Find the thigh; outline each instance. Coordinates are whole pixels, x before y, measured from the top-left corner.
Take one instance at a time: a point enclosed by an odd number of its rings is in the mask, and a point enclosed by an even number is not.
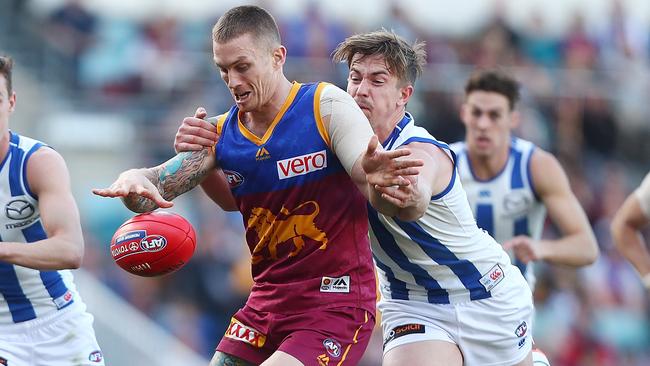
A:
[[[383,351],[385,356],[395,348],[401,348],[406,345],[413,344],[421,344],[431,341],[441,342],[442,348],[448,344],[457,349],[456,338],[457,326],[454,307],[450,305],[442,305],[411,301],[399,300],[382,300],[378,307],[382,314],[381,322],[383,335]]]
[[[31,346],[22,342],[13,342],[15,341],[0,338],[0,365],[23,366],[27,366],[31,364],[31,358],[29,358],[31,351]]]
[[[237,357],[222,352],[216,351],[209,365],[210,366],[255,366],[255,364],[250,363]]]
[[[464,357],[466,365],[494,366],[501,365],[505,366],[533,364],[530,355],[532,348],[532,331],[531,324],[533,312],[532,299],[526,283],[522,280],[522,288],[513,287],[490,298],[457,305],[459,324],[459,339],[458,343]]]
[[[375,322],[373,315],[362,309],[345,307],[339,308],[311,311],[311,312],[283,317],[278,323],[278,330],[288,334],[277,349],[291,356],[305,365],[350,366],[357,365],[369,343]]]
[[[419,341],[417,342],[404,344],[393,348],[384,354],[382,366],[424,365],[429,366],[463,366],[463,357],[457,345],[446,341]]]
[[[103,366],[105,363],[92,326],[93,318],[90,314],[85,313],[81,313],[46,326],[39,330],[38,339],[38,343],[34,349],[35,361],[34,365],[39,366],[67,366],[72,364],[82,366]]]
[[[259,366],[305,366],[302,362],[289,354],[281,351],[277,351]]]

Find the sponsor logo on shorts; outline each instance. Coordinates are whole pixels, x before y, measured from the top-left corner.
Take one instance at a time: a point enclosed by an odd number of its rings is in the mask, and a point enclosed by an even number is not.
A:
[[[266,336],[257,330],[251,327],[245,325],[240,322],[235,318],[231,318],[231,322],[227,330],[226,329],[225,337],[228,338],[246,343],[258,348],[262,348],[266,340]]]
[[[55,304],[57,308],[57,309],[61,309],[73,302],[73,296],[72,292],[68,290],[67,292],[62,295],[52,300]]]
[[[336,277],[330,277],[324,276],[321,281],[320,292],[341,293],[350,293],[350,276],[346,276]]]
[[[525,345],[527,337],[523,337],[525,338],[520,339],[518,343],[518,348],[520,349]]]
[[[391,341],[400,337],[405,336],[411,334],[421,334],[425,333],[425,325],[419,324],[407,324],[403,325],[400,325],[392,329],[389,333],[383,344],[384,347]]]
[[[0,357],[0,365],[7,366],[8,366],[8,360],[2,357]]]
[[[503,271],[501,267],[497,264],[491,268],[489,272],[482,277],[479,280],[486,290],[487,291],[491,291],[496,285],[502,281],[505,276]]]
[[[515,330],[515,332],[516,336],[520,338],[525,336],[527,332],[527,325],[526,321],[522,321],[522,322]]]
[[[102,351],[97,350],[92,352],[91,352],[88,357],[89,361],[97,363],[101,362],[103,360],[103,356],[101,352]]]
[[[239,173],[235,171],[229,170],[223,170],[230,188],[234,188],[241,185],[244,181],[244,177]]]
[[[342,350],[342,346],[337,340],[329,338],[323,341],[323,344],[328,354],[332,357],[336,358],[340,357]]]
[[[321,150],[321,151],[277,161],[277,168],[278,176],[280,180],[311,173],[323,169],[327,167],[327,157],[326,150]]]

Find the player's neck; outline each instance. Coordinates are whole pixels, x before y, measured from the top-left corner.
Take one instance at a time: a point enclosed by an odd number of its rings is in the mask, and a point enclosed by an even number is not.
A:
[[[398,123],[403,119],[406,111],[405,109],[400,109],[395,112],[392,116],[387,119],[392,122],[386,124],[379,121],[379,123],[373,123],[371,120],[371,125],[380,142],[384,142],[391,134],[395,128]]]
[[[282,77],[277,88],[275,93],[271,97],[262,107],[257,110],[244,113],[242,120],[245,125],[252,132],[257,135],[262,136],[270,126],[280,112],[288,97],[292,88],[293,84],[284,77]]]
[[[6,156],[8,152],[9,146],[9,141],[10,137],[8,129],[4,129],[1,134],[0,139],[0,161],[3,161]]]
[[[487,155],[469,154],[473,175],[480,180],[488,180],[493,178],[503,171],[504,168],[507,163],[509,156],[509,149],[502,149],[495,154]]]

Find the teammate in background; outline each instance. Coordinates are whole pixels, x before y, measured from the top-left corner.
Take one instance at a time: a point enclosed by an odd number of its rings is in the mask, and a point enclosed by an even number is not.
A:
[[[578,266],[589,265],[595,261],[599,251],[592,229],[582,208],[570,188],[567,176],[555,157],[525,140],[512,136],[511,130],[518,125],[520,117],[515,106],[519,98],[519,85],[513,78],[496,71],[481,71],[472,76],[465,85],[465,102],[461,109],[461,118],[466,127],[466,140],[451,145],[458,157],[460,177],[480,227],[489,233],[508,250],[512,251],[512,259],[534,289],[533,261],[545,260],[551,263]],[[560,229],[562,237],[556,240],[541,239],[547,209],[552,222]]]
[[[423,129],[414,125],[414,117],[404,109],[414,91],[414,84],[425,62],[425,52],[421,43],[410,45],[392,32],[380,31],[348,37],[335,51],[334,60],[347,62],[350,68],[347,90],[368,118],[378,138],[373,138],[368,150],[371,154],[379,139],[386,150],[409,152],[425,162],[417,178],[410,177],[411,184],[400,188],[387,186],[379,179],[383,172],[368,171],[367,179],[384,199],[391,201],[401,209],[383,214],[369,207],[372,246],[378,274],[382,298],[377,306],[382,313],[382,325],[384,336],[384,366],[408,365],[531,365],[529,328],[532,312],[532,296],[524,279],[503,250],[491,237],[477,227],[455,169],[455,157],[447,145],[436,140]],[[214,127],[204,121],[195,124],[183,123],[176,137],[175,146],[179,150],[198,149],[212,145],[217,137]]]
[[[568,178],[557,160],[551,154],[538,148],[530,142],[511,135],[511,130],[517,126],[520,116],[514,108],[519,98],[519,85],[515,80],[499,72],[489,70],[476,73],[467,82],[465,88],[465,101],[461,110],[461,118],[466,127],[466,140],[451,145],[458,158],[458,167],[461,180],[479,227],[491,234],[506,250],[511,252],[512,261],[526,278],[531,288],[534,289],[535,279],[532,263],[539,260],[574,266],[583,266],[593,263],[598,255],[598,248],[592,229],[582,208],[570,188]],[[561,230],[562,237],[555,240],[546,240],[541,237],[547,209],[552,222]],[[535,349],[534,358],[545,357]]]
[[[83,240],[78,210],[72,194],[66,164],[60,155],[43,143],[10,131],[8,127],[9,119],[16,106],[16,95],[12,88],[12,59],[0,56],[0,188],[0,203],[4,208],[0,223],[0,365],[18,366],[29,365],[103,365],[104,361],[92,327],[93,317],[85,311],[86,307],[76,290],[70,269],[79,268],[83,254]]]
[[[376,288],[368,235],[366,199],[370,197],[381,210],[396,210],[390,202],[386,202],[367,184],[364,169],[383,174],[377,185],[411,185],[404,177],[416,173],[421,161],[402,159],[408,152],[365,151],[373,133],[367,119],[352,98],[342,90],[326,83],[304,84],[288,82],[283,71],[287,50],[282,46],[276,23],[270,14],[257,6],[239,6],[227,11],[213,28],[213,58],[236,103],[216,120],[219,139],[215,146],[216,134],[208,146],[216,148],[182,153],[158,167],[126,171],[107,189],[93,190],[98,195],[123,198],[127,207],[136,212],[150,211],[158,207],[171,207],[169,200],[194,187],[217,168],[204,185],[208,194],[227,210],[239,209],[243,216],[247,242],[252,255],[254,285],[245,307],[236,313],[212,360],[210,365],[355,365],[365,351],[374,323]],[[195,116],[184,119],[189,124],[203,122],[206,112],[200,107]]]
[[[640,275],[643,283],[646,289],[650,291],[650,253],[641,232],[642,229],[650,224],[650,173],[648,173],[641,184],[625,201],[614,217],[611,224],[611,230],[615,245],[623,256],[633,265]]]

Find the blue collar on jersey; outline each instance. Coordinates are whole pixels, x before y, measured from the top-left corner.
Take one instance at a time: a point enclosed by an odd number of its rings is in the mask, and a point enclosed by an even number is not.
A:
[[[386,149],[390,150],[400,134],[403,129],[412,119],[412,117],[409,112],[405,112],[405,114],[401,121],[396,125],[394,129],[388,137],[383,143],[382,141],[382,146]]]

